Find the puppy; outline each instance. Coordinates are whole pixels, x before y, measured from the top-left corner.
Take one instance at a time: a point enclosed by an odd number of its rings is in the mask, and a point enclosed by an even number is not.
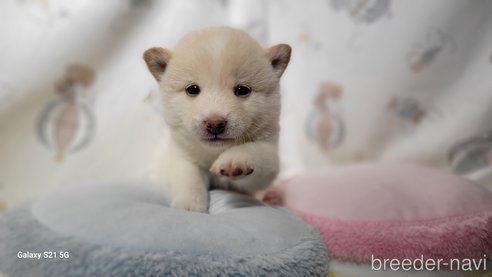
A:
[[[278,146],[280,104],[279,81],[290,60],[291,47],[283,43],[265,50],[245,32],[227,27],[213,27],[191,32],[180,40],[173,51],[157,47],[148,49],[143,56],[150,72],[159,84],[162,97],[164,119],[170,130],[170,136],[163,159],[153,176],[169,186],[172,206],[194,212],[208,212],[208,190],[210,186],[235,190],[250,194],[263,190],[271,183],[278,174],[279,167]]]

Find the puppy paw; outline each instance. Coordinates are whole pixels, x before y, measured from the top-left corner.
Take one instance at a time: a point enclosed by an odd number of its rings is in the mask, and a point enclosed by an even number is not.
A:
[[[235,152],[225,152],[221,154],[213,164],[209,171],[216,176],[229,178],[231,180],[238,180],[250,175],[254,172],[254,165],[252,161],[248,158],[247,154]]]
[[[206,200],[201,197],[195,197],[189,196],[185,197],[181,196],[183,197],[177,197],[173,199],[171,205],[173,208],[177,208],[182,209],[187,211],[203,213],[207,213],[208,209],[208,205]]]
[[[283,204],[284,193],[283,189],[282,189],[277,186],[272,186],[265,191],[263,195],[260,199],[261,200],[271,205],[280,206]]]

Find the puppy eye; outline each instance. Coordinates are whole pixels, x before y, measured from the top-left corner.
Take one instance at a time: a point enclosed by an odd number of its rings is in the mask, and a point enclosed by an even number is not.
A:
[[[199,95],[199,94],[201,90],[199,86],[195,84],[194,84],[192,85],[191,85],[186,88],[186,92],[188,95],[193,97]]]
[[[251,88],[247,86],[243,85],[239,85],[235,87],[234,90],[235,95],[239,97],[245,97],[249,96],[251,92]]]

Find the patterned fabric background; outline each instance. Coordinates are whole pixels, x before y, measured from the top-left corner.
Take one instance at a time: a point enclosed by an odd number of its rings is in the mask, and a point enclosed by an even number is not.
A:
[[[283,102],[281,144],[282,175],[286,176],[309,168],[365,161],[411,161],[442,168],[477,180],[492,188],[492,1],[480,0],[461,1],[323,0],[300,1],[290,0],[223,0],[211,1],[189,0],[114,0],[100,1],[78,0],[5,0],[0,3],[0,123],[0,209],[55,185],[92,179],[139,178],[147,176],[161,150],[160,138],[167,133],[159,115],[157,85],[148,72],[142,59],[142,52],[153,46],[173,47],[179,38],[188,31],[212,25],[228,25],[244,29],[266,46],[281,42],[289,43],[293,48],[292,60],[282,82]]]

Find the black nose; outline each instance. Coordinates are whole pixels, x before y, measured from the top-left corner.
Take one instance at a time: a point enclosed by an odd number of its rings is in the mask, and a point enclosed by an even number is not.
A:
[[[215,136],[224,133],[226,127],[227,121],[224,117],[220,116],[211,116],[204,121],[205,128],[208,133]]]

